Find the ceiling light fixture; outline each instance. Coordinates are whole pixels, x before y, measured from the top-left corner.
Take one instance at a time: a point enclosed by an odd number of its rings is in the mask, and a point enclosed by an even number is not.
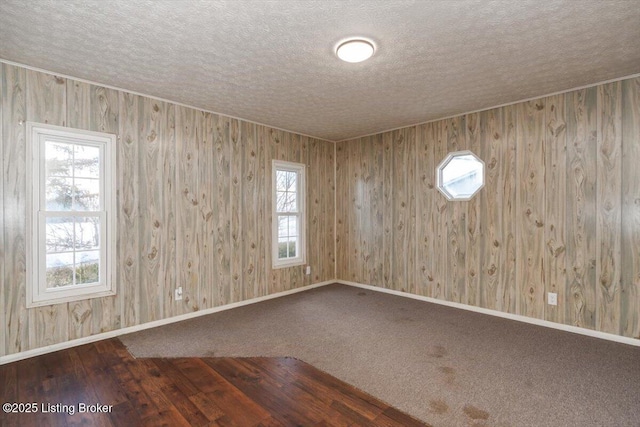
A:
[[[339,45],[336,50],[337,57],[346,62],[355,63],[364,61],[370,58],[374,52],[374,47],[373,43],[363,39],[354,39],[343,42]]]

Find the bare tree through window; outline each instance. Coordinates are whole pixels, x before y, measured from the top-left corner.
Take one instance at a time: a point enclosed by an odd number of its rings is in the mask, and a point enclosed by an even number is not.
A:
[[[62,214],[66,212],[86,212],[87,216],[72,215],[68,216],[53,215],[46,218],[46,278],[48,287],[56,287],[97,282],[99,277],[100,223],[99,217],[89,213],[100,211],[100,150],[96,147],[52,141],[46,141],[45,146],[45,206],[47,212]]]

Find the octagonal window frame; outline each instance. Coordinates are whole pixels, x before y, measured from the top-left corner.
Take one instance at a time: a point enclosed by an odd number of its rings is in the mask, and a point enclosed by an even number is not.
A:
[[[470,150],[462,150],[448,153],[438,166],[436,170],[437,188],[449,201],[466,201],[470,200],[477,195],[480,190],[485,186],[486,179],[486,166],[484,161],[478,156]],[[481,183],[479,187],[474,190],[471,194],[463,196],[455,196],[446,189],[443,182],[444,180],[443,171],[448,164],[457,157],[467,156],[471,156],[481,164]]]

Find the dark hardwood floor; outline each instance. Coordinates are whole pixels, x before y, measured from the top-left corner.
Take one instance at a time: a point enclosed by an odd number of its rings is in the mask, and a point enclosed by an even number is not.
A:
[[[301,361],[290,358],[167,358],[134,359],[118,339],[111,339],[0,366],[0,400],[4,405],[13,403],[34,404],[27,407],[36,413],[6,413],[7,409],[25,411],[24,407],[3,408],[0,414],[0,426],[194,426],[426,426],[420,422],[365,393]]]

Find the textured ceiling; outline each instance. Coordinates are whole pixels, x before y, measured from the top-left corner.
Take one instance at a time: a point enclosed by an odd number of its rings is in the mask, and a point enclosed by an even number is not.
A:
[[[90,0],[80,1],[0,0],[0,58],[163,98],[273,126],[331,140],[340,140],[555,92],[640,72],[640,0],[558,0],[358,1],[290,1]],[[378,47],[373,59],[359,64],[342,63],[334,55],[335,45],[348,36],[368,36]]]

